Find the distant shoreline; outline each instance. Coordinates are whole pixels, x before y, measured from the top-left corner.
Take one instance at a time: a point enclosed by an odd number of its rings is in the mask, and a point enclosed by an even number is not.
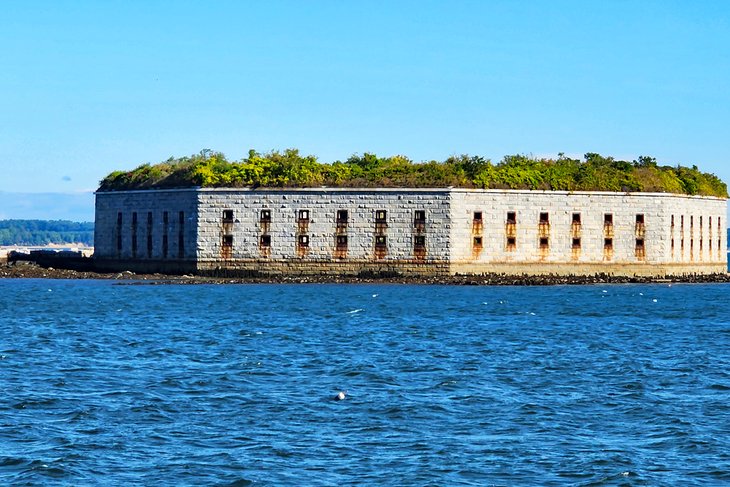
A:
[[[657,283],[730,283],[730,273],[703,275],[676,276],[664,278],[611,276],[607,275],[581,276],[564,276],[548,275],[544,276],[482,275],[429,276],[425,277],[395,276],[382,277],[378,276],[341,276],[325,275],[279,276],[233,277],[229,278],[187,275],[137,274],[127,271],[121,272],[105,273],[49,268],[42,267],[32,263],[0,264],[0,279],[88,279],[113,280],[126,284],[270,284],[320,283],[325,284],[410,284],[437,285],[483,285],[502,286],[506,285],[529,286],[564,285],[615,284],[640,283],[644,284]]]

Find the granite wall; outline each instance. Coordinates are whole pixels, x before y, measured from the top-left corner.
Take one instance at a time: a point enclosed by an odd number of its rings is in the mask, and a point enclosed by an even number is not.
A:
[[[194,271],[197,265],[197,196],[194,190],[150,190],[142,191],[97,192],[95,207],[95,242],[94,259],[99,270],[131,270],[145,272],[162,272],[181,273]]]
[[[199,215],[199,234],[198,265],[201,270],[229,269],[258,270],[273,273],[319,274],[328,272],[355,274],[361,271],[396,272],[410,274],[447,273],[450,249],[449,234],[449,193],[442,190],[388,190],[336,189],[236,190],[212,189],[200,191],[198,195]]]
[[[724,218],[727,204],[724,199],[666,194],[445,189],[375,189],[290,188],[284,189],[192,189],[96,193],[95,258],[101,268],[172,272],[264,274],[355,274],[363,272],[425,275],[498,273],[515,274],[565,274],[668,275],[725,272],[727,247]]]
[[[727,205],[724,199],[662,194],[638,193],[453,190],[451,210],[452,273],[513,272],[520,273],[591,274],[602,272],[625,275],[645,275],[725,272],[726,258],[725,214]]]

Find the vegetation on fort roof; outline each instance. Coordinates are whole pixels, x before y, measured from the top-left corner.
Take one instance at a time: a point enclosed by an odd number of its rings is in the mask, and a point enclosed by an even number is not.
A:
[[[296,148],[262,154],[252,150],[247,157],[239,161],[229,161],[222,153],[206,150],[188,157],[172,158],[156,165],[144,164],[131,171],[115,171],[101,181],[99,191],[191,187],[397,187],[448,187],[579,191],[660,192],[727,197],[727,186],[716,175],[700,172],[696,166],[689,167],[660,165],[654,158],[643,156],[633,161],[623,161],[593,153],[586,153],[583,160],[566,157],[561,153],[557,158],[536,158],[524,155],[508,155],[496,164],[482,157],[469,155],[453,156],[443,161],[414,162],[404,156],[379,157],[374,154],[353,155],[345,161],[321,163],[312,155],[301,155]]]

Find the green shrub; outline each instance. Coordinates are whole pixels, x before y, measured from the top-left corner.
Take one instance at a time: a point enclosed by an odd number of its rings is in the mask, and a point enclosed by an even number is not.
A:
[[[206,150],[188,157],[172,158],[155,165],[143,164],[131,171],[113,171],[100,182],[99,191],[184,187],[403,187],[449,187],[578,191],[651,192],[680,193],[727,197],[727,185],[714,175],[700,172],[696,166],[682,167],[659,166],[654,158],[643,156],[632,162],[618,160],[595,153],[586,153],[583,160],[566,158],[562,153],[555,159],[544,158],[538,159],[520,154],[506,156],[497,164],[479,156],[460,155],[450,157],[443,162],[435,161],[416,163],[404,156],[379,157],[373,153],[355,154],[343,162],[321,163],[313,156],[300,154],[296,148],[262,154],[252,150],[245,159],[231,162],[222,153]]]

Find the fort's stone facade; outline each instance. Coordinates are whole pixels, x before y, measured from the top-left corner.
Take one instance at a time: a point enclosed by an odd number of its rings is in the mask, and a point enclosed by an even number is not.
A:
[[[617,275],[661,276],[726,272],[725,199],[671,194],[448,189],[408,189],[292,188],[286,189],[196,189],[99,192],[96,196],[95,259],[99,268],[143,271],[282,274],[355,274],[366,272],[418,275],[479,274],[487,273],[587,275],[602,273]]]

